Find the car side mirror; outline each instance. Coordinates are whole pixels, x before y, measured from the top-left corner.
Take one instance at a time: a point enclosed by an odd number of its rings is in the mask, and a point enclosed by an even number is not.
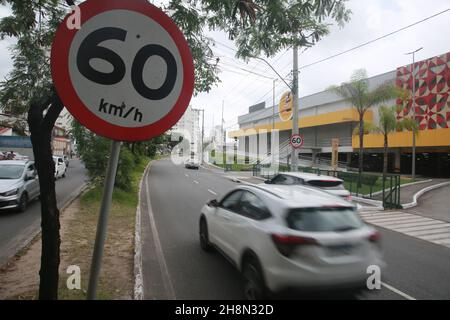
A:
[[[30,180],[34,180],[36,176],[34,172],[30,172],[28,171],[25,176],[25,180],[28,181]]]
[[[272,181],[270,180],[265,180],[264,183],[267,184],[272,184]]]
[[[210,207],[218,208],[217,207],[219,206],[219,202],[215,199],[211,200],[206,204]]]

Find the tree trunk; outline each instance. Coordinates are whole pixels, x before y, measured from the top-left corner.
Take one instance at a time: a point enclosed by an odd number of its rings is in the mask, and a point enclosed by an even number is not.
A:
[[[383,175],[382,179],[383,179],[382,187],[383,207],[385,207],[385,190],[387,174],[388,164],[388,135],[386,132],[384,135],[384,145],[383,164]]]
[[[60,262],[60,236],[59,231],[60,227],[59,212],[57,205],[55,189],[55,165],[53,159],[51,141],[54,124],[60,113],[63,108],[62,103],[56,93],[49,102],[43,103],[32,103],[29,110],[28,117],[28,122],[31,134],[30,138],[32,143],[36,169],[38,173],[41,198],[41,216],[42,244],[41,263],[39,275],[40,275],[39,296],[39,300],[56,300],[58,297],[58,285],[59,275],[58,271]],[[51,102],[51,105],[45,117],[43,117],[43,112]]]
[[[386,133],[384,136],[384,151],[383,168],[383,176],[385,177],[387,176],[388,166],[388,137]]]
[[[363,114],[360,115],[359,124],[359,169],[358,171],[360,175],[363,171],[363,149],[364,131],[364,125]]]

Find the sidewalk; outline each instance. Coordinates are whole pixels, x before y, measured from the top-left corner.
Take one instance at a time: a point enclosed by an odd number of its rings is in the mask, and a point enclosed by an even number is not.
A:
[[[445,182],[450,182],[450,179],[431,179],[431,181],[418,182],[414,184],[409,185],[401,186],[400,191],[400,203],[403,205],[412,203],[415,201],[414,196],[420,191],[426,188],[433,186],[438,185]],[[374,199],[378,200],[382,200],[382,194],[379,194],[374,197]]]

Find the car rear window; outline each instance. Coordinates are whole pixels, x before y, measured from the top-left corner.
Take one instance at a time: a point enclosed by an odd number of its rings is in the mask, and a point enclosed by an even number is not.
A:
[[[364,224],[357,214],[355,209],[343,207],[345,208],[303,208],[290,210],[286,218],[289,228],[300,231],[315,232],[343,232],[361,228]]]
[[[342,181],[326,180],[310,180],[306,182],[309,185],[320,188],[329,189],[333,189],[337,190],[340,189],[344,189],[344,187]]]

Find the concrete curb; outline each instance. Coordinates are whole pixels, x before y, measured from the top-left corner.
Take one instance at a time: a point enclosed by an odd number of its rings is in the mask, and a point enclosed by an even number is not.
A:
[[[400,184],[400,188],[406,187],[409,186],[416,185],[424,183],[427,183],[432,181],[432,179],[427,179],[429,180],[418,181],[405,184],[401,185]],[[372,193],[372,197],[373,196],[377,195],[382,194],[382,190]],[[370,194],[366,194],[365,196],[370,196]],[[389,189],[385,189],[385,191],[389,191]]]
[[[218,169],[222,171],[224,171],[224,168],[216,166],[216,165],[210,163],[206,163],[204,164],[201,165],[201,166],[206,169],[210,169],[211,168],[207,168],[207,166],[210,166],[216,169]],[[205,165],[205,164],[208,165],[206,166]]]
[[[352,199],[356,200],[356,201],[368,204],[373,206],[380,210],[384,210],[383,205],[382,207],[383,202],[378,200],[367,199],[362,197],[352,195]]]
[[[450,180],[449,182],[445,182],[427,187],[419,191],[415,194],[413,198],[413,202],[408,203],[406,204],[402,204],[402,208],[405,209],[409,209],[414,207],[417,206],[417,202],[420,197],[424,194],[435,189],[437,189],[445,186],[450,185]]]
[[[134,268],[134,276],[135,280],[134,289],[134,300],[143,300],[144,293],[143,282],[142,260],[141,221],[141,212],[140,208],[141,202],[141,193],[143,182],[147,175],[149,169],[153,160],[151,160],[146,167],[143,174],[139,185],[138,198],[138,204],[136,210],[135,236],[135,245]]]
[[[27,248],[41,233],[41,226],[40,221],[38,221],[31,226],[32,230],[29,237],[22,241],[19,246],[16,252],[11,256],[6,259],[4,264],[0,265],[1,267],[9,263],[10,260],[21,251]],[[69,199],[59,209],[60,213],[67,209],[73,202],[75,200],[88,188],[89,184],[85,182],[81,185]]]

